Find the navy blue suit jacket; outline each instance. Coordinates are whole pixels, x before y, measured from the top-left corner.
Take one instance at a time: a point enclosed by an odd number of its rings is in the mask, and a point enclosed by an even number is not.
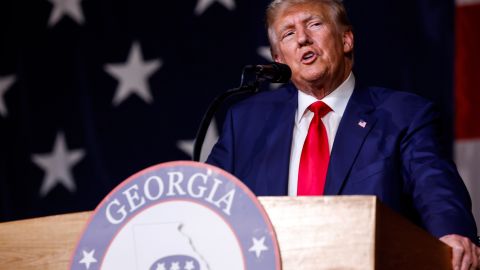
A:
[[[443,152],[438,132],[438,115],[431,102],[412,94],[380,88],[361,88],[357,87],[350,98],[336,135],[331,154],[324,195],[376,195],[382,202],[424,228],[437,237],[454,233],[466,236],[475,241],[476,235],[476,226],[471,211],[471,203],[469,195],[453,163]],[[213,149],[207,161],[230,172],[240,179],[258,196],[287,195],[290,154],[294,121],[298,98],[297,89],[290,84],[280,89],[255,95],[235,105],[228,111],[222,132],[218,142]],[[367,123],[364,127],[358,124],[361,120]]]

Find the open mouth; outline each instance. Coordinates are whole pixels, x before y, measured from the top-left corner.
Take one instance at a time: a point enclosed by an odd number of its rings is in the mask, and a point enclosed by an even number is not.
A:
[[[314,61],[316,57],[316,54],[314,52],[310,51],[308,52],[307,52],[303,54],[301,59],[303,63],[307,63],[306,64],[310,63]]]

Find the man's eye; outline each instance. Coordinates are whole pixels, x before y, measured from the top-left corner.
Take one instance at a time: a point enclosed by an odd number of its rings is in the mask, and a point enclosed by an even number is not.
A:
[[[285,33],[284,33],[282,37],[282,39],[288,38],[289,37],[293,35],[295,33],[293,31],[289,31]]]
[[[320,22],[314,22],[310,24],[310,27],[318,27],[322,25],[322,23]]]

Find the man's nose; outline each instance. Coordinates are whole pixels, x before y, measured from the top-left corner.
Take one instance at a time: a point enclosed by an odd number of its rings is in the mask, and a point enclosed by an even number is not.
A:
[[[303,46],[311,44],[311,39],[309,33],[303,28],[301,28],[297,30],[297,41],[299,45],[299,46]]]

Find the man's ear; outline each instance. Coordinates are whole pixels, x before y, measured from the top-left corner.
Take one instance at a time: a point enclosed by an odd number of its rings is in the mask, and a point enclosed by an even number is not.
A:
[[[348,53],[347,54],[352,52],[354,47],[354,36],[352,31],[351,30],[350,28],[343,33],[343,41],[344,53]]]
[[[278,63],[285,64],[282,57],[281,57],[277,54],[273,55],[272,53],[272,57],[274,61]]]
[[[272,58],[275,61],[273,62],[283,63],[283,61],[279,54],[275,52],[275,50],[271,47],[270,46],[270,51]]]

